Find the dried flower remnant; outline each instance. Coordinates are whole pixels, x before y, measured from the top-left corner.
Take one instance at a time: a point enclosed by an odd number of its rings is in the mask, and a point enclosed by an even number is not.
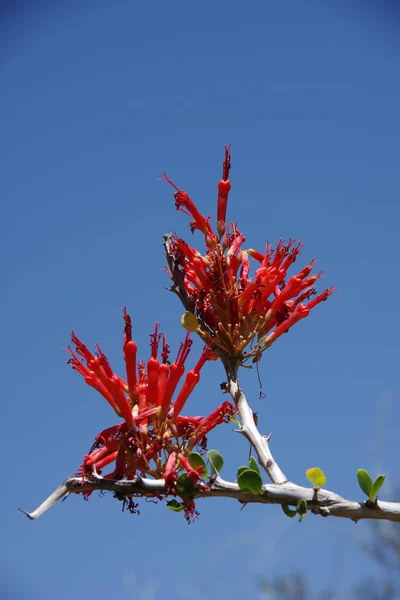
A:
[[[202,215],[186,192],[182,191],[164,174],[163,179],[175,189],[175,207],[193,218],[190,224],[191,231],[200,230],[205,239],[205,253],[202,254],[176,235],[165,236],[168,266],[168,270],[174,283],[172,287],[184,303],[188,316],[181,322],[189,329],[196,332],[223,358],[238,358],[242,363],[252,357],[254,361],[259,360],[261,354],[296,323],[307,316],[312,308],[324,301],[333,293],[334,288],[327,289],[318,295],[314,285],[322,276],[322,271],[311,275],[314,259],[296,275],[288,277],[288,270],[296,260],[302,248],[302,244],[293,239],[279,241],[274,249],[268,242],[264,253],[251,249],[243,249],[245,238],[234,222],[226,224],[227,201],[231,185],[229,178],[231,163],[230,146],[225,146],[222,178],[218,185],[217,216],[217,232],[210,226],[210,219]],[[254,261],[258,267],[250,278],[250,261]],[[192,314],[195,320],[188,318]]]
[[[79,473],[86,479],[101,474],[106,467],[110,467],[109,472],[103,476],[107,479],[132,479],[136,475],[146,475],[157,479],[164,478],[166,483],[166,495],[176,493],[175,484],[179,472],[186,468],[185,459],[196,446],[205,449],[207,433],[228,419],[236,410],[230,402],[225,402],[208,416],[184,416],[180,414],[200,378],[200,372],[207,360],[215,360],[215,354],[206,346],[195,367],[187,373],[179,392],[173,399],[185,371],[185,363],[190,352],[192,341],[188,333],[179,348],[176,359],[171,364],[168,359],[170,351],[165,335],[159,333],[158,323],[150,337],[151,354],[146,363],[137,359],[137,346],[132,337],[132,320],[124,307],[123,311],[125,324],[123,349],[126,367],[126,381],[115,374],[107,358],[98,345],[94,355],[73,332],[71,336],[75,349],[68,347],[72,367],[84,376],[86,383],[101,393],[123,422],[101,431],[79,468]],[[195,512],[193,507],[188,510],[191,514]]]

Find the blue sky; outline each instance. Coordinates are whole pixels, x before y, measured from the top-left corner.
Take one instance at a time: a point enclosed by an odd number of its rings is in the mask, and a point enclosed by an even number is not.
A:
[[[215,599],[221,596],[258,598],[257,580],[294,571],[305,571],[314,591],[330,588],[343,597],[352,584],[373,571],[373,565],[358,551],[369,526],[308,516],[301,525],[286,518],[278,507],[241,507],[232,501],[199,501],[201,520],[189,527],[181,516],[142,501],[140,517],[124,514],[112,497],[71,498],[31,524],[16,508],[34,509],[78,465],[99,430],[115,423],[107,404],[68,367],[62,348],[68,344],[71,328],[90,345],[99,342],[116,370],[123,373],[121,306],[128,305],[142,357],[148,357],[148,335],[157,319],[176,350],[183,334],[179,321],[182,310],[174,296],[167,292],[161,238],[169,230],[190,237],[185,216],[175,212],[171,189],[157,179],[163,171],[190,194],[205,214],[216,215],[216,193],[225,143],[232,143],[232,189],[228,214],[246,235],[248,247],[263,248],[266,241],[292,236],[304,241],[303,265],[316,256],[327,277],[320,287],[335,285],[340,290],[270,349],[259,365],[266,399],[259,401],[256,373],[246,371],[243,382],[264,433],[273,432],[272,451],[289,479],[306,484],[305,469],[319,465],[328,476],[327,487],[349,498],[361,498],[355,477],[358,467],[387,472],[388,484],[381,497],[390,500],[398,478],[399,369],[398,278],[400,86],[399,52],[394,11],[367,10],[366,5],[303,1],[240,3],[137,2],[117,0],[111,3],[86,1],[37,10],[15,2],[1,14],[0,74],[2,255],[3,259],[1,309],[3,397],[0,422],[3,458],[1,584],[9,598],[76,599],[99,596],[143,600],[178,598]],[[189,414],[206,414],[220,402],[221,367],[210,363],[186,409]],[[227,425],[208,440],[225,455],[227,479],[246,461],[248,446]]]

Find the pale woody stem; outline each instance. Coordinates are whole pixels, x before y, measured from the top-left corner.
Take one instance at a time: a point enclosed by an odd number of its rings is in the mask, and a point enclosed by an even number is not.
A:
[[[243,492],[239,487],[237,483],[225,481],[218,477],[205,488],[199,489],[195,494],[195,498],[231,498],[245,504],[254,503],[289,505],[295,507],[300,497],[306,500],[310,511],[325,517],[329,516],[347,518],[356,522],[361,519],[377,519],[400,522],[400,503],[379,501],[373,503],[352,501],[345,499],[331,491],[321,489],[316,493],[314,489],[302,487],[290,482],[283,483],[279,485],[271,484],[264,485],[260,494],[251,494]],[[35,510],[31,513],[21,511],[33,520],[38,518],[59,500],[69,494],[97,491],[109,491],[115,493],[119,499],[130,497],[152,497],[166,493],[164,479],[143,479],[137,476],[132,480],[109,480],[98,476],[90,479],[79,477],[69,478]]]
[[[242,423],[240,433],[246,437],[256,452],[260,465],[264,468],[271,480],[275,484],[282,484],[286,482],[287,478],[275,461],[269,447],[268,439],[260,434],[255,423],[253,413],[248,403],[245,395],[240,387],[237,375],[239,365],[236,361],[223,361],[226,370],[228,381],[227,389],[231,395],[239,412]]]

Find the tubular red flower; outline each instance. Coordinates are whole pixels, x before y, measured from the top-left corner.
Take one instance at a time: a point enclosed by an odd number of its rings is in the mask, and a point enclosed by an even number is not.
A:
[[[194,268],[200,281],[201,281],[201,285],[206,289],[208,289],[211,287],[211,283],[208,275],[205,269],[205,267],[204,263],[201,259],[201,257],[195,257],[192,261],[193,268]]]
[[[132,339],[132,330],[131,317],[127,314],[126,307],[124,307],[123,312],[125,323],[125,332],[123,349],[124,351],[124,357],[126,364],[126,370],[129,394],[132,402],[135,402],[137,394],[137,370],[136,372],[137,367],[136,363],[137,357],[137,345]]]
[[[98,359],[99,363],[104,370],[105,373],[108,378],[112,378],[114,374],[114,373],[108,360],[106,356],[102,351],[98,343],[96,343],[95,346],[98,355]]]
[[[94,361],[95,358],[88,349],[86,345],[82,343],[80,339],[75,335],[74,331],[72,331],[71,334],[71,341],[75,344],[76,348],[76,353],[80,356],[88,363]]]
[[[118,415],[123,417],[127,423],[133,427],[131,399],[126,397],[125,392],[125,384],[113,371],[107,358],[98,344],[95,345],[98,355],[97,357],[93,356],[87,348],[72,331],[71,337],[77,348],[77,352],[87,363],[87,370],[70,349],[68,350],[72,357],[70,361],[74,368],[83,374],[88,384],[98,389],[107,400]],[[126,328],[126,337],[131,334],[128,322]]]
[[[240,257],[233,255],[234,256],[229,256],[227,259],[228,267],[226,273],[226,282],[229,286],[230,279],[231,280],[236,277],[237,273],[240,263]]]
[[[116,413],[120,415],[119,410],[112,396],[96,374],[87,367],[81,363],[77,357],[69,345],[66,351],[73,357],[68,360],[68,363],[72,365],[72,368],[84,376],[85,382],[90,386],[97,390],[107,401]]]
[[[188,372],[184,383],[180,392],[174,404],[173,409],[173,413],[175,417],[179,415],[185,403],[200,379],[200,370],[204,365],[207,360],[214,359],[213,353],[211,351],[209,347],[205,347],[201,355],[199,360],[195,366],[192,370]]]
[[[311,287],[306,289],[297,297],[295,301],[287,301],[286,304],[290,310],[294,310],[294,308],[305,300],[309,300],[311,296],[315,295],[317,293],[314,287]]]
[[[178,416],[182,409],[190,394],[192,393],[200,378],[199,374],[192,370],[187,373],[185,381],[173,406],[174,415]]]
[[[96,440],[95,443],[103,443],[105,446],[109,438],[113,438],[116,434],[120,433],[124,426],[124,423],[120,423],[120,424],[110,427],[102,431],[96,436]]]
[[[160,364],[157,356],[158,354],[158,347],[160,339],[160,335],[158,332],[159,324],[156,322],[154,333],[150,335],[151,343],[151,356],[147,362],[147,379],[148,383],[147,396],[147,402],[149,406],[154,406],[157,404],[158,382],[159,370]]]
[[[313,307],[314,307],[321,302],[326,301],[331,294],[336,292],[338,290],[334,286],[330,287],[332,288],[326,289],[319,295],[310,302],[309,302],[307,306],[310,311]]]
[[[157,401],[157,406],[160,407],[162,406],[163,399],[165,396],[167,388],[169,372],[169,366],[164,363],[160,365],[158,375]]]
[[[238,251],[242,243],[244,243],[245,239],[245,238],[241,233],[237,232],[237,234],[229,248],[228,253],[227,251],[227,256],[231,256],[236,254]]]
[[[282,269],[286,272],[290,266],[294,263],[297,257],[301,251],[303,247],[302,243],[300,242],[299,241],[295,248],[291,249],[287,257],[282,266]],[[312,268],[313,261],[308,265]]]
[[[138,400],[139,414],[142,414],[146,412],[148,408],[147,397],[147,388],[148,390],[146,372],[142,361],[139,365],[139,382],[137,390]],[[148,420],[146,419],[141,423],[140,429],[143,433],[147,433],[147,426]]]
[[[284,240],[280,239],[276,247],[274,255],[272,261],[272,266],[279,268],[281,267],[282,263],[285,259],[290,254],[290,250],[296,240],[290,238],[286,244]]]
[[[162,180],[168,183],[176,190],[175,197],[176,209],[190,215],[195,219],[192,225],[192,229],[199,229],[204,234],[211,235],[211,237],[215,237],[215,235],[211,228],[207,219],[200,213],[195,205],[186,192],[182,191],[169,179],[164,172]],[[186,210],[182,210],[183,206]]]
[[[203,285],[198,274],[194,269],[190,269],[188,266],[186,269],[186,276],[189,281],[196,287],[194,288],[200,289],[204,286]]]
[[[240,281],[243,288],[245,288],[247,285],[249,281],[250,262],[249,261],[248,254],[246,251],[242,251],[241,256],[241,262]]]
[[[327,289],[313,300],[307,304],[299,304],[295,309],[293,313],[289,315],[287,319],[282,322],[266,339],[266,345],[271,345],[279,337],[284,333],[288,332],[291,327],[300,320],[308,316],[311,309],[321,302],[326,301],[329,296],[336,291],[336,288],[332,287],[333,288]]]
[[[222,178],[218,185],[217,219],[217,227],[220,238],[224,234],[225,228],[227,205],[228,197],[231,186],[229,179],[229,174],[231,166],[231,162],[230,145],[225,147],[225,158],[223,162]]]
[[[115,451],[102,459],[97,462],[94,466],[95,466],[97,471],[99,471],[105,467],[106,466],[115,461],[118,455],[118,451]]]
[[[133,425],[132,409],[130,405],[126,396],[120,380],[115,374],[110,379],[110,383],[112,387],[112,394],[115,402],[120,410],[121,414],[125,420],[128,424]]]
[[[184,372],[184,365],[190,351],[192,345],[192,341],[189,333],[187,333],[184,342],[180,346],[176,360],[170,366],[169,373],[169,377],[165,393],[161,405],[163,415],[168,412],[173,395],[178,384]]]
[[[264,259],[264,255],[257,251],[251,248],[247,250],[247,251],[249,255],[260,263],[263,263]]]
[[[98,471],[110,464],[116,459],[118,453],[119,445],[117,442],[110,442],[108,445],[96,450],[90,454],[85,456],[82,464],[77,471],[83,474],[88,472],[92,473],[94,468]]]
[[[224,401],[220,406],[216,408],[213,412],[202,420],[199,424],[197,428],[194,432],[192,437],[193,437],[196,443],[206,435],[210,431],[218,425],[223,423],[229,415],[235,414],[238,410],[228,401]]]
[[[96,463],[117,450],[120,444],[116,441],[110,440],[107,444],[100,448],[95,450],[88,455],[85,455],[83,465],[81,466],[88,467],[93,467]]]
[[[168,491],[174,491],[176,482],[178,475],[177,471],[175,467],[177,462],[178,453],[174,451],[170,454],[168,458],[165,466],[164,477],[165,483]]]
[[[187,472],[187,477],[193,479],[194,481],[198,481],[201,477],[202,472],[203,470],[203,466],[198,467],[194,469],[191,466],[187,458],[181,454],[179,454],[178,457],[181,465]]]
[[[201,422],[203,420],[201,416],[194,416],[196,417],[178,415],[175,421],[175,425],[179,436],[189,438],[197,428]]]
[[[127,422],[131,422],[130,408],[124,392],[123,385],[120,378],[114,374],[108,361],[97,343],[95,346],[98,353],[98,357],[93,357],[86,348],[86,354],[89,368],[93,369],[98,378],[111,396],[113,400],[117,414],[124,417]],[[77,351],[78,349],[81,353],[85,347],[76,336],[72,333],[72,339],[77,346]]]

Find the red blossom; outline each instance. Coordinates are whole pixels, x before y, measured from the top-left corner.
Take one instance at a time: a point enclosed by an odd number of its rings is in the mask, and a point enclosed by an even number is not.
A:
[[[198,481],[201,477],[201,475],[203,471],[203,466],[198,467],[196,468],[192,468],[187,458],[181,454],[178,455],[178,456],[180,464],[187,472],[187,477],[193,479],[194,481]]]
[[[227,206],[228,197],[231,186],[229,179],[229,174],[231,166],[231,161],[230,146],[225,146],[225,158],[223,162],[223,167],[222,178],[218,185],[217,221],[217,225],[219,236],[223,235],[225,231],[225,226]]]
[[[177,452],[172,452],[168,458],[165,466],[164,477],[166,486],[169,491],[174,491],[177,477],[178,477],[178,473],[176,469],[177,460],[178,456]]]
[[[200,379],[200,370],[204,365],[206,361],[214,358],[213,354],[209,347],[205,347],[201,355],[199,360],[193,369],[187,373],[186,379],[176,400],[173,407],[173,412],[175,417],[179,415],[185,403],[189,396],[193,391],[195,387],[198,383]]]
[[[124,307],[123,312],[125,323],[125,332],[123,349],[124,351],[124,357],[126,364],[126,368],[128,387],[130,397],[133,402],[136,400],[137,372],[137,345],[132,339],[132,330],[131,317],[127,314],[126,307]]]
[[[222,422],[227,410],[219,409],[207,417],[197,416],[182,416],[180,412],[199,380],[201,371],[207,360],[214,360],[218,357],[209,347],[205,348],[195,366],[188,373],[174,402],[173,398],[185,370],[185,366],[192,344],[189,333],[181,344],[176,359],[172,364],[168,364],[169,348],[165,335],[160,333],[158,323],[150,337],[151,352],[148,361],[137,361],[137,347],[132,338],[132,320],[124,307],[123,314],[125,323],[123,348],[127,372],[127,383],[114,372],[104,353],[96,343],[96,354],[92,354],[85,344],[73,333],[71,337],[76,349],[68,348],[71,366],[84,377],[86,383],[100,392],[123,421],[100,432],[78,470],[83,477],[89,477],[109,467],[109,471],[102,476],[108,479],[132,478],[137,474],[166,479],[166,495],[174,492],[178,471],[187,468],[187,457],[198,442],[205,446],[205,434]],[[197,481],[201,472],[190,469],[188,476]]]
[[[175,425],[179,436],[183,437],[188,438],[192,435],[197,428],[201,422],[203,418],[200,416],[195,416],[193,417],[189,416],[185,416],[179,415],[175,420]]]
[[[176,190],[175,195],[175,200],[176,208],[182,212],[193,217],[195,219],[191,224],[192,231],[199,229],[203,234],[210,235],[210,234],[214,235],[208,221],[199,211],[186,192],[182,191],[174,184],[168,178],[164,172],[162,179],[171,185]]]
[[[224,422],[229,421],[229,416],[237,413],[237,409],[233,404],[228,401],[224,401],[221,405],[214,410],[211,414],[206,417],[199,423],[197,428],[193,433],[193,437],[196,443],[206,435],[213,429],[218,425]]]
[[[184,366],[192,345],[192,341],[189,333],[187,333],[184,342],[180,346],[176,360],[170,365],[169,375],[163,399],[161,401],[162,414],[166,414],[169,409],[172,397],[181,378],[184,373]]]
[[[164,174],[164,180],[174,187],[177,208],[195,218],[190,227],[199,229],[205,236],[205,251],[204,256],[176,236],[172,238],[168,255],[181,272],[184,289],[192,304],[199,323],[198,334],[224,357],[238,357],[242,362],[252,357],[258,356],[287,330],[304,317],[320,302],[327,299],[333,292],[334,288],[327,289],[313,300],[309,301],[314,292],[314,284],[322,276],[322,272],[312,275],[314,259],[296,275],[288,276],[288,271],[296,261],[302,249],[302,244],[291,237],[287,242],[280,240],[274,249],[268,242],[264,253],[251,249],[241,250],[246,238],[237,228],[236,224],[226,225],[226,215],[228,195],[231,188],[229,177],[231,162],[230,146],[226,146],[222,179],[218,185],[217,220],[217,234],[212,228],[209,222],[199,211],[186,192],[181,192]],[[258,267],[251,278],[250,260],[256,261]],[[252,342],[252,350],[247,349]]]

